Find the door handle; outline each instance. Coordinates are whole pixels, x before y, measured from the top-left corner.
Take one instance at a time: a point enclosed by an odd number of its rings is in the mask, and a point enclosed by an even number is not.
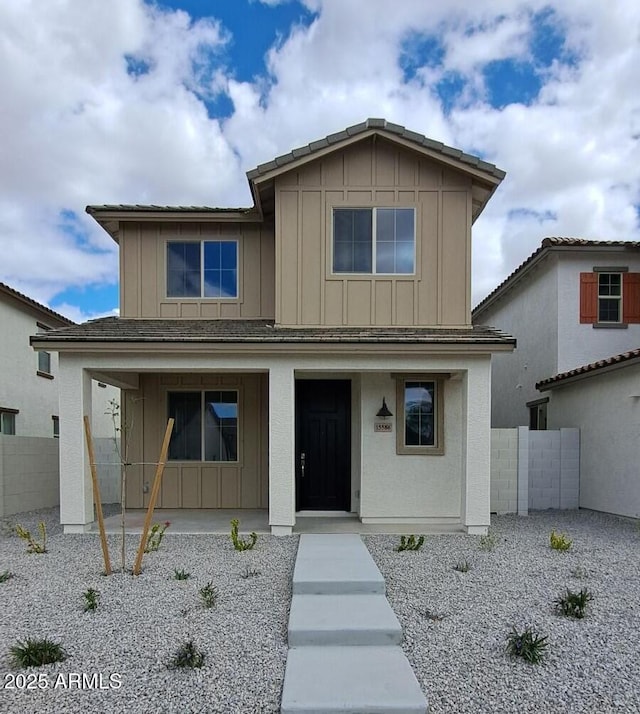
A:
[[[304,478],[305,474],[306,455],[305,452],[301,452],[300,457],[301,474],[301,478]]]

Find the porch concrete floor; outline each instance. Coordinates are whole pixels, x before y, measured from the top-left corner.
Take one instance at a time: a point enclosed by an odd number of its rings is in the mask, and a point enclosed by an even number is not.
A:
[[[152,523],[171,522],[169,533],[184,534],[228,534],[230,530],[230,521],[234,518],[239,519],[239,533],[270,533],[270,527],[268,523],[268,511],[264,509],[161,509],[155,508]],[[362,524],[355,515],[328,515],[314,516],[307,513],[303,515],[297,514],[293,534],[306,533],[405,534],[430,534],[464,532],[462,527],[446,525],[402,524]],[[126,511],[125,526],[127,533],[141,533],[146,514],[144,509],[131,509]],[[120,532],[121,515],[117,514],[105,518],[105,527],[107,534]],[[97,532],[98,526],[97,521],[92,524],[92,532]]]

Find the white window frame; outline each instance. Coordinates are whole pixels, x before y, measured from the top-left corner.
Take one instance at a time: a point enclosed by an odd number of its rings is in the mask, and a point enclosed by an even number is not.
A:
[[[417,231],[416,220],[417,212],[415,206],[388,206],[336,205],[331,207],[331,275],[335,277],[352,276],[367,276],[398,277],[415,276],[417,272]],[[372,212],[371,238],[372,254],[372,268],[370,272],[363,272],[335,271],[335,212],[341,210],[368,210]],[[377,210],[411,210],[413,214],[413,271],[408,273],[388,272],[377,272]]]
[[[230,237],[225,239],[224,237],[209,239],[187,238],[185,237],[178,239],[168,238],[165,243],[165,297],[169,300],[193,300],[222,301],[231,301],[238,300],[240,296],[240,262],[239,239]],[[168,247],[170,243],[200,243],[200,296],[168,296]],[[228,296],[212,297],[204,295],[204,288],[205,284],[204,275],[205,270],[204,251],[205,243],[233,243],[235,246],[236,270],[236,291],[234,296]]]
[[[201,417],[200,430],[200,459],[174,459],[168,456],[167,460],[173,463],[194,464],[201,463],[219,465],[241,465],[242,462],[240,450],[241,440],[241,414],[240,389],[236,387],[218,386],[201,388],[192,389],[188,388],[178,389],[168,389],[166,393],[166,413],[169,414],[169,395],[179,393],[200,393],[200,413]],[[236,396],[237,422],[236,433],[236,460],[230,461],[217,461],[205,460],[205,398],[206,392],[234,392]]]
[[[600,324],[621,324],[623,321],[623,272],[615,270],[603,270],[596,273],[598,282],[597,301],[597,312],[596,321]],[[620,279],[620,293],[616,296],[600,294],[600,276],[618,275]],[[618,303],[618,320],[600,320],[600,300],[616,300]]]

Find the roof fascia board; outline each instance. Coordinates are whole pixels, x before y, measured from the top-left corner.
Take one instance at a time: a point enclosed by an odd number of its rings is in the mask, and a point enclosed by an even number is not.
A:
[[[365,140],[373,136],[379,136],[421,155],[472,176],[484,182],[489,186],[497,187],[501,183],[502,179],[481,170],[468,163],[408,140],[383,128],[371,128],[340,140],[318,149],[303,154],[291,161],[285,162],[257,176],[249,177],[252,172],[248,172],[249,182],[258,185],[312,162],[334,152]],[[278,157],[269,163],[278,162]]]
[[[127,222],[169,222],[173,223],[182,222],[209,222],[213,219],[217,221],[236,222],[262,222],[262,216],[252,210],[248,212],[240,211],[209,211],[177,210],[173,211],[163,210],[146,210],[134,211],[126,209],[118,210],[111,209],[105,210],[94,209],[86,211],[101,225],[108,221]]]
[[[75,322],[59,314],[25,295],[18,292],[7,286],[0,284],[0,293],[4,294],[11,300],[22,306],[27,307],[31,313],[44,322],[52,323],[56,327],[65,327],[75,325]]]

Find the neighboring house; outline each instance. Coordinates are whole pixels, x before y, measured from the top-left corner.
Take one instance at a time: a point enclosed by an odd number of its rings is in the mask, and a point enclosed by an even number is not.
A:
[[[58,360],[55,352],[45,351],[34,352],[28,339],[36,332],[44,332],[73,325],[72,321],[6,285],[0,282],[0,324],[2,332],[0,343],[0,434],[36,437],[57,437],[59,433],[58,380]]]
[[[528,425],[531,429],[544,429],[548,427],[547,404],[549,398],[536,391],[536,383],[553,375],[636,348],[640,343],[640,242],[597,241],[568,238],[545,238],[537,250],[473,310],[473,325],[492,325],[516,337],[517,349],[511,355],[496,355],[492,363],[492,426],[502,428]],[[577,419],[570,419],[559,426],[572,427],[577,425]]]
[[[550,397],[548,405],[548,422],[550,429],[569,425],[579,427],[581,435],[580,482],[580,507],[603,511],[636,518],[640,517],[640,493],[638,465],[640,461],[639,431],[640,423],[640,349],[634,349],[618,355],[569,370],[537,382],[537,390]]]
[[[87,210],[120,247],[120,317],[98,320],[31,338],[36,350],[59,350],[62,386],[61,415],[69,426],[62,435],[61,519],[67,533],[85,531],[93,519],[92,492],[82,440],[82,416],[91,411],[91,377],[123,388],[129,440],[127,502],[130,507],[146,507],[168,417],[176,419],[158,505],[163,508],[265,508],[274,534],[290,534],[300,511],[351,512],[367,523],[399,522],[440,525],[482,534],[490,523],[490,373],[492,352],[512,352],[515,340],[495,330],[471,325],[471,228],[505,174],[495,166],[380,119],[372,119],[265,163],[247,174],[255,205],[247,209],[145,206],[90,206]]]

